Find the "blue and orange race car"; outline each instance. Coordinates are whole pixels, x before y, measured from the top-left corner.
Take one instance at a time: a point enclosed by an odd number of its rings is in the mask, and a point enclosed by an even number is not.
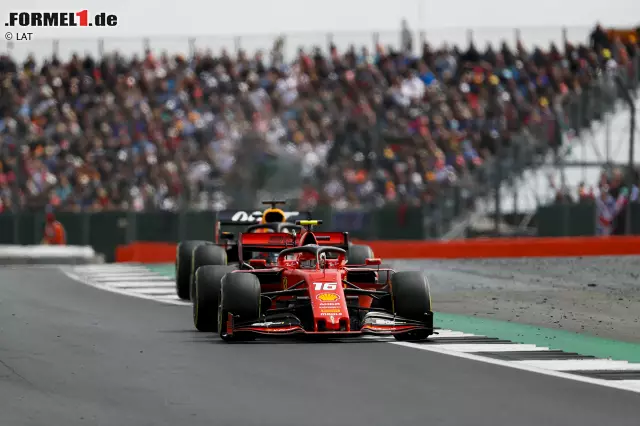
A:
[[[421,272],[413,271],[397,272],[388,268],[381,268],[381,259],[367,258],[363,265],[348,266],[348,234],[337,232],[313,232],[312,227],[321,221],[305,220],[296,223],[307,228],[298,236],[287,233],[241,233],[238,242],[239,267],[218,265],[201,266],[195,273],[193,301],[193,320],[197,331],[216,332],[225,341],[252,340],[258,337],[299,335],[307,336],[342,337],[359,336],[365,334],[392,335],[398,340],[422,340],[433,334],[433,316],[428,282]],[[244,255],[254,251],[268,251],[277,253],[274,261],[252,258],[245,260]],[[386,280],[380,280],[380,274],[386,274]]]

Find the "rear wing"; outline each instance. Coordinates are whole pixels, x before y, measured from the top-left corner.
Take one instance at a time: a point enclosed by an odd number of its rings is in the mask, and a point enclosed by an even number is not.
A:
[[[252,211],[228,210],[224,210],[217,213],[217,221],[220,225],[243,226],[251,224],[259,223],[262,217],[264,212],[259,210]],[[284,211],[286,221],[289,222],[295,223],[296,220],[300,220],[310,218],[312,212],[288,211]]]
[[[244,227],[251,225],[259,224],[263,215],[264,211],[257,211],[224,210],[217,212],[217,219],[215,224],[214,237],[214,242],[219,244],[221,237],[224,238],[221,226],[227,226]],[[296,220],[300,220],[311,216],[311,212],[288,211],[284,211],[286,221],[294,224]]]
[[[287,233],[240,233],[238,241],[238,249],[242,252],[253,252],[257,251],[264,252],[278,252],[288,248],[294,247],[296,244],[294,235]]]
[[[279,252],[285,249],[300,245],[303,234],[296,235],[284,232],[282,233],[239,233],[238,248],[241,251]],[[332,246],[348,250],[349,240],[348,232],[313,232],[318,245],[323,246]]]

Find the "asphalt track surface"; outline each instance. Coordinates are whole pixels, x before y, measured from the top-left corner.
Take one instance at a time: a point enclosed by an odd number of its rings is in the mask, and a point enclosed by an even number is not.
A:
[[[3,426],[26,425],[235,425],[323,425],[492,425],[638,425],[639,394],[383,343],[363,340],[339,343],[266,342],[228,345],[211,336],[192,332],[190,309],[106,292],[76,282],[54,269],[1,269],[0,276],[0,422]]]

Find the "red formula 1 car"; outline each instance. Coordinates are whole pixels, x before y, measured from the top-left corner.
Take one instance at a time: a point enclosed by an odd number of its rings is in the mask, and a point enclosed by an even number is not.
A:
[[[343,337],[358,336],[363,334],[392,335],[398,340],[422,340],[433,334],[433,319],[428,282],[422,273],[413,271],[399,272],[380,267],[380,259],[367,259],[364,265],[347,265],[348,234],[337,232],[313,232],[311,227],[320,221],[297,221],[308,228],[300,237],[285,233],[253,234],[240,234],[238,241],[240,267],[218,266],[202,266],[196,271],[193,304],[193,318],[195,327],[200,331],[216,332],[226,341],[251,340],[261,336],[309,335],[314,336]],[[279,254],[271,264],[265,259],[242,259],[243,255],[253,250],[262,252],[270,250]],[[386,274],[387,280],[379,280],[379,274]]]
[[[175,262],[176,292],[179,298],[190,301],[194,285],[193,280],[195,272],[200,266],[209,265],[226,265],[233,264],[238,266],[239,256],[236,234],[228,231],[227,227],[244,227],[244,233],[263,233],[284,232],[301,235],[302,227],[291,222],[298,218],[310,218],[311,212],[287,211],[282,210],[277,206],[285,204],[285,201],[262,201],[265,206],[271,206],[263,211],[256,211],[248,213],[244,211],[226,210],[215,213],[217,217],[213,242],[204,240],[191,240],[181,241],[177,246]],[[348,244],[348,257],[351,264],[363,264],[365,259],[374,256],[370,247],[365,245]],[[227,230],[223,231],[222,226]]]

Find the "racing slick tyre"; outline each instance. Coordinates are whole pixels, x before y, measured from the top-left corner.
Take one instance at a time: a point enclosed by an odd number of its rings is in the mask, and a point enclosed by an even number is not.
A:
[[[176,292],[179,298],[183,300],[189,300],[190,296],[191,264],[192,255],[193,251],[197,246],[205,244],[211,244],[210,242],[198,240],[191,240],[180,242],[177,247],[175,265],[176,287]]]
[[[348,251],[348,260],[347,264],[356,265],[364,265],[367,258],[374,258],[374,253],[370,246],[364,245],[358,245],[354,244],[349,246]]]
[[[192,297],[194,290],[195,279],[195,274],[199,267],[207,265],[227,265],[227,255],[225,249],[219,246],[212,244],[206,244],[204,245],[200,245],[194,248],[191,261],[191,269],[190,294]]]
[[[234,270],[234,266],[206,265],[199,268],[196,272],[194,281],[195,283],[193,297],[193,320],[195,328],[201,332],[217,332],[218,310],[220,299],[221,281],[225,274]]]
[[[425,314],[433,312],[431,310],[430,288],[426,277],[420,271],[404,271],[394,273],[391,278],[391,290],[394,314],[407,319],[423,322],[425,321]],[[405,341],[425,340],[432,333],[425,330],[411,332],[395,335],[396,340]]]
[[[234,273],[225,275],[222,280],[221,289],[221,295],[218,313],[218,332],[221,338],[226,341],[253,340],[252,336],[242,335],[236,332],[231,336],[227,334],[227,325],[229,312],[240,321],[246,321],[257,320],[260,316],[260,308],[261,288],[260,283],[257,277],[250,273]]]

